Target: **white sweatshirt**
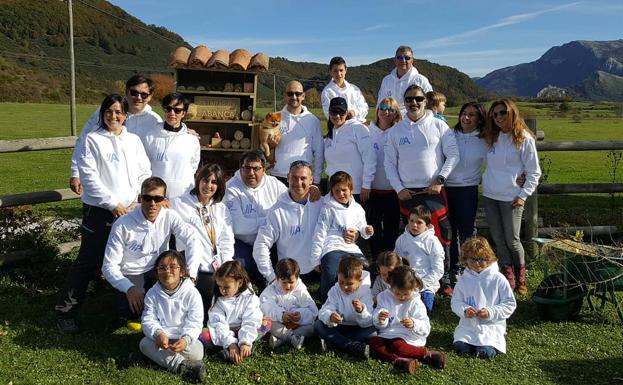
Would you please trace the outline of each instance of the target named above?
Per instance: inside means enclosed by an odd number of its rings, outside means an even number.
[[[447,178],[459,161],[459,151],[453,134],[446,123],[439,119],[435,118],[430,110],[426,110],[426,114],[416,122],[407,118],[396,124],[390,131],[385,150],[385,159],[384,163],[386,174],[394,190],[398,192],[405,188],[421,188],[428,187],[439,174]]]
[[[392,187],[386,175],[384,163],[385,153],[385,147],[391,127],[385,130],[382,130],[372,121],[369,126],[373,151],[376,157],[376,169],[373,182],[372,180],[371,188],[377,190],[392,190]]]
[[[169,339],[179,339],[184,336],[188,337],[191,343],[195,341],[202,331],[203,311],[203,305],[201,296],[190,279],[183,279],[181,286],[173,295],[168,295],[164,290],[159,282],[154,285],[147,293],[144,300],[144,308],[141,322],[142,326],[142,330],[146,337],[155,340],[160,333],[164,332]]]
[[[378,329],[378,336],[383,338],[390,339],[400,338],[412,346],[422,347],[426,345],[426,340],[431,330],[430,320],[427,314],[426,308],[421,300],[419,293],[414,292],[411,299],[402,303],[397,300],[390,289],[386,289],[377,296],[377,305],[373,315],[374,326]],[[411,318],[413,322],[413,328],[406,328],[400,321]],[[379,322],[379,315],[382,311],[389,312],[389,317],[383,322]]]
[[[159,123],[159,125],[148,131],[143,134],[142,139],[148,157],[149,157],[152,167],[152,175],[162,178],[167,183],[167,197],[171,200],[181,195],[194,187],[194,176],[200,160],[200,149],[199,140],[193,135],[189,135],[185,124],[182,124],[182,128],[177,132],[169,131],[164,129],[164,123]]]
[[[270,249],[276,242],[279,261],[287,257],[295,259],[298,263],[302,274],[307,274],[317,266],[312,264],[311,251],[313,238],[320,211],[323,204],[321,199],[315,202],[307,201],[304,205],[293,201],[288,191],[279,196],[279,200],[271,209],[265,224],[261,226],[254,244],[253,255],[260,273],[270,282],[275,279],[275,274],[270,257]]]
[[[236,238],[252,246],[259,229],[266,221],[269,209],[277,202],[279,195],[287,191],[287,187],[275,177],[268,175],[264,175],[259,185],[255,188],[248,187],[241,178],[239,170],[234,175],[226,184],[226,192],[223,200],[225,203],[230,213],[232,221],[234,234]]]
[[[211,200],[206,207],[208,207],[210,212],[210,221],[214,224],[216,239],[216,254],[213,253],[214,246],[210,240],[206,228],[201,218],[200,211],[202,206],[197,197],[189,192],[171,201],[171,208],[179,214],[184,222],[194,229],[202,251],[198,271],[214,273],[214,269],[213,262],[217,262],[219,266],[228,261],[233,260],[234,250],[234,239],[232,223],[230,215],[224,203],[221,202],[215,203]],[[186,249],[184,242],[176,239],[176,246],[177,250],[181,251]]]
[[[234,343],[240,346],[244,344],[251,346],[258,336],[258,329],[262,322],[263,314],[260,308],[260,303],[259,299],[251,289],[247,289],[238,295],[228,298],[218,296],[208,313],[208,320],[207,325],[214,345],[225,348]],[[231,329],[238,329],[237,338],[235,332]]]
[[[370,289],[370,279],[369,272],[364,270],[362,274],[360,287],[354,292],[350,294],[344,293],[337,283],[329,290],[327,300],[322,306],[317,318],[329,327],[336,327],[338,324],[331,322],[330,317],[333,312],[340,314],[342,318],[342,325],[358,326],[362,328],[372,326],[373,322],[372,318],[373,304]],[[364,306],[362,313],[357,313],[354,308],[352,303],[357,298]]]
[[[452,129],[459,151],[459,161],[456,166],[446,179],[446,186],[458,187],[471,186],[476,186],[480,183],[482,166],[488,150],[488,147],[484,138],[478,138],[480,132],[476,130],[469,133],[465,133]]]
[[[401,235],[397,239],[394,251],[400,256],[405,258],[409,261],[409,265],[424,282],[424,286],[422,290],[427,290],[436,293],[440,287],[439,280],[442,278],[444,270],[444,250],[439,240],[435,234],[434,229],[431,225],[427,230],[416,236],[412,235],[408,229]]]
[[[281,111],[281,125],[280,127],[281,139],[275,150],[275,166],[270,170],[272,176],[287,177],[289,170],[290,164],[297,160],[303,160],[313,165],[313,171],[314,183],[320,183],[324,158],[323,154],[324,150],[320,122],[317,117],[313,114],[303,105],[301,113],[296,115],[289,113],[285,106]]]
[[[497,263],[493,263],[478,274],[467,267],[458,278],[451,301],[451,309],[460,319],[459,323],[454,332],[454,342],[459,341],[478,346],[492,346],[501,353],[506,353],[506,343],[505,339],[506,329],[506,321],[512,314],[516,308],[516,301],[509,283],[503,275],[499,272]],[[489,313],[489,319],[471,318],[466,318],[464,312],[470,307],[479,310],[483,308],[487,309]]]
[[[358,231],[360,236],[365,239],[369,239],[373,235],[366,233],[365,229],[367,225],[364,208],[351,197],[347,207],[336,201],[329,193],[323,197],[323,206],[320,212],[312,240],[311,257],[310,265],[315,266],[320,265],[321,257],[332,251],[338,250],[351,253],[362,254],[360,248],[354,243],[346,243],[342,235],[346,229],[354,229]]]
[[[509,202],[519,197],[525,200],[536,190],[541,173],[534,137],[527,134],[521,146],[517,148],[513,143],[511,135],[500,132],[497,142],[487,151],[486,161],[487,165],[482,179],[483,191],[483,196],[496,200]],[[516,182],[517,177],[524,172],[526,179],[523,187],[519,187]]]
[[[263,290],[260,296],[260,307],[263,313],[273,321],[282,322],[283,312],[299,312],[301,317],[298,323],[301,325],[312,325],[318,314],[318,309],[307,288],[299,277],[294,288],[290,293],[283,293],[277,280]]]
[[[370,133],[367,127],[354,119],[350,119],[343,124],[340,128],[333,128],[333,138],[324,137],[324,155],[326,163],[326,175],[330,178],[336,171],[345,171],[353,178],[353,194],[360,194],[361,188],[370,189],[376,168],[376,159],[370,138]]]
[[[399,79],[395,67],[389,74],[384,77],[377,95],[377,105],[385,98],[390,97],[395,98],[400,107],[403,117],[406,117],[406,110],[404,102],[404,94],[406,89],[413,84],[420,86],[423,90],[424,94],[433,90],[429,81],[425,76],[420,74],[415,67],[413,67]]]
[[[125,293],[130,288],[135,285],[125,276],[143,274],[153,269],[155,261],[160,253],[169,249],[169,240],[171,233],[186,245],[186,263],[189,276],[193,278],[197,277],[197,270],[203,251],[194,230],[182,220],[180,216],[174,211],[163,207],[153,223],[145,218],[139,204],[135,209],[117,219],[113,224],[106,247],[102,269],[103,276],[114,288]]]
[[[121,133],[117,136],[104,129],[99,129],[87,135],[84,145],[78,159],[78,168],[83,189],[82,200],[85,204],[107,209],[112,211],[119,203],[126,207],[137,200],[142,182],[151,175],[150,163],[140,140],[136,135],[129,133],[124,126]]]
[[[162,122],[162,118],[156,113],[152,109],[150,105],[146,105],[143,111],[138,114],[128,114],[124,124],[128,131],[142,138],[142,134],[151,130],[158,124]],[[79,177],[78,164],[78,159],[84,148],[86,137],[89,133],[98,130],[100,127],[99,116],[100,110],[99,106],[93,114],[92,114],[84,125],[76,142],[71,159],[70,172],[70,177]]]
[[[362,123],[366,121],[369,108],[365,99],[360,89],[355,85],[344,80],[344,87],[340,87],[332,80],[323,88],[321,95],[321,99],[323,111],[325,118],[329,119],[329,107],[331,99],[337,97],[341,97],[346,100],[348,109],[355,111],[355,118]]]

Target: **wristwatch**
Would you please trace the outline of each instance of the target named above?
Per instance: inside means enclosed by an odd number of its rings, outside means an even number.
[[[441,185],[444,185],[446,180],[446,179],[447,178],[442,175],[438,175],[436,179],[437,183]]]

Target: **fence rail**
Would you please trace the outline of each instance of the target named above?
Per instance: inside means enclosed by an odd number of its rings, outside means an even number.
[[[50,150],[72,148],[76,145],[77,136],[69,136],[67,137],[60,137],[32,139],[4,140],[0,140],[0,153],[10,153],[31,151]]]

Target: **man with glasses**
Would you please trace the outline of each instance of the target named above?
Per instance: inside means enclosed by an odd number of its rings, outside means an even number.
[[[145,292],[155,283],[154,264],[159,254],[169,249],[169,239],[172,234],[186,245],[185,254],[187,270],[192,281],[196,279],[202,251],[200,242],[194,230],[173,210],[164,207],[167,185],[160,177],[150,177],[144,181],[141,187],[140,206],[117,220],[113,224],[106,248],[102,270],[105,279],[117,290],[116,301],[120,316],[127,320],[129,328],[138,328],[140,320],[135,324],[136,320],[140,318],[143,309]]]
[[[256,150],[243,153],[240,159],[240,168],[226,184],[226,192],[223,200],[230,211],[235,239],[234,248],[234,260],[240,261],[248,272],[253,283],[263,288],[263,279],[253,258],[253,246],[257,236],[259,228],[265,223],[270,208],[277,202],[280,195],[288,191],[285,185],[275,177],[265,174],[266,158],[261,151]]]
[[[313,175],[315,183],[320,183],[323,164],[323,149],[322,134],[318,118],[307,109],[302,103],[306,97],[301,82],[294,80],[287,83],[284,93],[286,104],[281,111],[281,139],[275,149],[275,164],[270,173],[287,185],[288,168],[293,161],[303,160],[313,165]]]
[[[405,90],[411,85],[417,85],[426,93],[433,90],[429,80],[423,75],[421,75],[413,65],[414,58],[412,49],[408,46],[401,46],[396,49],[394,60],[396,68],[389,74],[383,78],[377,97],[377,103],[388,97],[393,97],[398,103],[401,109],[402,116],[406,117],[407,110],[403,98]]]
[[[316,267],[310,263],[312,238],[322,204],[321,200],[312,201],[310,190],[313,180],[311,164],[305,161],[293,161],[289,168],[288,177],[288,190],[280,195],[277,202],[271,209],[264,224],[260,227],[254,244],[253,255],[259,271],[270,284],[275,278],[275,274],[270,254],[271,247],[276,244],[278,259],[289,258],[295,259],[299,265],[301,274],[305,275],[313,272]]]
[[[154,112],[149,104],[152,98],[153,92],[155,88],[155,82],[151,79],[142,75],[137,74],[128,79],[126,83],[126,97],[129,103],[129,112],[124,124],[128,131],[137,135],[143,140],[143,135],[152,129],[157,125],[162,123],[162,119],[158,114]],[[70,180],[69,184],[72,191],[79,195],[82,191],[77,164],[78,157],[84,147],[85,140],[88,133],[96,130],[99,126],[99,108],[90,117],[83,127],[75,146],[71,161],[70,172]]]

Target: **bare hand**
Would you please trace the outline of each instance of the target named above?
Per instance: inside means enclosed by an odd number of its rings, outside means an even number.
[[[196,137],[199,139],[200,137],[199,133],[193,129],[187,127],[187,133]]]
[[[379,314],[378,318],[380,322],[383,322],[388,319],[390,315],[389,312],[385,311],[380,311]]]
[[[525,200],[519,197],[517,197],[512,201],[511,205],[514,207],[519,207],[524,206],[525,202]]]
[[[137,205],[137,202],[133,202],[127,207],[126,208],[127,212],[129,212],[133,210]]]
[[[413,195],[413,192],[407,189],[402,189],[398,194],[399,201],[400,200],[405,201],[411,199]]]
[[[123,205],[119,203],[115,208],[111,211],[114,217],[117,218],[128,213],[127,209]]]
[[[362,313],[365,307],[362,302],[358,299],[354,299],[352,302],[352,304],[354,308],[357,313]]]
[[[365,229],[366,234],[368,235],[372,235],[374,233],[374,229],[373,226],[369,225],[367,225]]]
[[[489,317],[489,313],[487,309],[485,308],[483,308],[479,310],[476,315],[477,315],[478,318],[484,319],[488,319]]]
[[[526,176],[525,173],[523,173],[516,178],[516,183],[519,187],[523,187],[524,184],[526,180]]]
[[[155,341],[157,346],[162,349],[168,349],[169,347],[169,340],[167,335],[163,332],[162,332],[156,337],[156,341]]]
[[[248,345],[244,344],[240,346],[240,352],[241,360],[250,356],[252,351],[252,350],[250,345]]]
[[[358,237],[358,231],[355,229],[351,228],[347,228],[343,233],[343,238],[344,240],[347,244],[354,243]]]
[[[161,205],[162,207],[170,209],[171,207],[171,203],[167,197],[164,201],[162,201]]]
[[[314,271],[318,272],[319,274],[321,271],[321,265],[318,265],[314,267]]]
[[[239,364],[241,361],[240,350],[237,344],[233,343],[228,347],[229,356],[231,361],[235,364]]]
[[[476,316],[477,312],[474,308],[470,307],[464,311],[464,314],[466,318],[472,318]]]
[[[293,320],[291,314],[292,313],[286,312],[284,311],[282,314],[282,323],[287,324],[285,323],[293,322]]]
[[[356,114],[354,110],[349,110],[347,111],[346,120],[348,120],[353,118],[357,115]]]
[[[140,315],[142,312],[144,304],[144,296],[145,294],[143,290],[136,287],[137,286],[133,286],[126,291],[126,296],[131,310],[136,314]]]
[[[436,195],[441,193],[442,185],[435,182],[433,182],[430,186],[425,189],[430,195]]]
[[[362,203],[368,201],[370,196],[370,189],[362,188],[361,187],[360,195],[360,199]]]
[[[414,327],[414,323],[413,319],[409,318],[406,318],[400,321],[402,325],[406,328],[410,329]]]
[[[187,345],[188,345],[185,339],[181,338],[174,343],[170,345],[169,346],[169,350],[179,353],[186,349]]]
[[[315,202],[319,200],[322,196],[322,195],[319,188],[315,185],[311,185],[309,189],[309,199],[311,202]]]
[[[70,177],[69,184],[70,189],[75,193],[79,195],[81,194],[82,190],[82,186],[80,181],[79,178],[75,177]]]
[[[342,323],[342,316],[335,312],[331,314],[330,319],[331,322],[338,324]]]
[[[293,312],[289,314],[291,315],[290,316],[291,320],[295,322],[299,322],[301,318],[301,316],[300,312]]]

